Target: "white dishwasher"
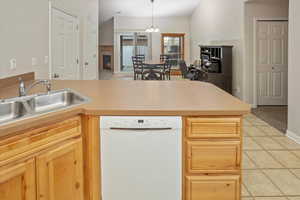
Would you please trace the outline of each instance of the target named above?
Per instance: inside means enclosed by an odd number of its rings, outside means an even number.
[[[100,118],[100,122],[101,148],[102,200],[181,200],[182,180],[182,121],[181,117],[125,117],[105,116]]]

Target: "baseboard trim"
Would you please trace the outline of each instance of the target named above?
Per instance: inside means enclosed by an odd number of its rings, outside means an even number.
[[[295,133],[291,131],[287,130],[286,135],[288,137],[293,140],[299,144],[300,144],[300,136]]]

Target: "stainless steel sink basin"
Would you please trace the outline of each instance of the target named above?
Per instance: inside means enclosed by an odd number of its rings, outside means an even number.
[[[61,90],[63,91],[58,91],[52,92],[47,95],[40,95],[36,96],[29,100],[28,99],[28,103],[32,111],[38,113],[48,111],[55,111],[55,110],[80,104],[86,101],[86,99],[73,91],[67,90]]]
[[[1,102],[0,105],[0,124],[3,123],[5,123],[19,118],[24,117],[27,113],[27,111],[24,106],[22,102],[12,101],[14,102]]]
[[[19,120],[28,118],[33,117],[44,114],[57,111],[63,109],[65,109],[87,103],[89,99],[74,91],[69,89],[63,89],[65,90],[54,91],[44,94],[33,95],[31,96],[19,97],[12,99],[7,100],[3,102],[0,102],[0,125],[12,122]]]

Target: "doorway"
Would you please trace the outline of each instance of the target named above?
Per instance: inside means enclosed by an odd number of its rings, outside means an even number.
[[[51,38],[50,47],[51,45],[50,54],[51,63],[50,68],[51,74],[51,78],[55,79],[68,80],[76,80],[80,79],[79,56],[79,21],[77,17],[69,14],[61,10],[51,7],[51,26],[50,30]]]
[[[254,105],[253,114],[255,115],[279,130],[284,132],[287,128],[287,115],[288,93],[288,19],[269,19],[267,20],[263,19],[255,21],[254,38],[254,89]]]
[[[146,60],[150,60],[152,56],[151,53],[151,39],[149,34],[143,33],[134,32],[132,33],[123,33],[119,34],[119,38],[120,54],[119,58],[120,60],[120,72],[128,73],[133,72],[132,56],[139,55],[144,55]]]
[[[255,54],[254,52],[255,58],[255,78],[254,82],[256,83],[256,100],[256,105],[261,106],[286,106],[288,102],[287,100],[288,96],[287,94],[288,88],[288,20],[256,20],[255,41]]]

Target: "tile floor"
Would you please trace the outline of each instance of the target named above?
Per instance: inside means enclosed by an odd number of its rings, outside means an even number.
[[[245,116],[244,129],[243,169],[242,200],[300,200],[300,145],[288,138],[283,133],[272,127],[252,114]]]

